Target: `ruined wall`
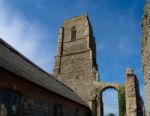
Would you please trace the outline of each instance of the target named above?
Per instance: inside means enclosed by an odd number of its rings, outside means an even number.
[[[99,82],[95,82],[94,85],[96,89],[97,98],[96,96],[97,103],[97,107],[96,105],[97,109],[97,116],[103,116],[104,114],[103,99],[103,95],[102,95],[104,91],[106,91],[108,89],[113,89],[117,91],[118,93],[118,100],[119,112],[119,116],[124,116],[126,111],[125,108],[126,107],[125,104],[125,89],[124,85],[119,84],[117,83],[113,83]]]
[[[143,116],[143,108],[144,106],[143,101],[140,94],[139,88],[139,84],[137,76],[136,76],[131,68],[127,68],[126,71],[126,77],[125,88],[126,108],[126,112],[127,116]]]
[[[95,44],[95,38],[94,40],[92,29],[87,15],[83,15],[79,17],[75,17],[64,21],[64,24],[62,28],[60,28],[58,38],[58,50],[57,55],[55,59],[54,70],[54,74],[57,79],[73,89],[82,99],[88,103],[92,100],[95,99],[95,94],[93,93],[94,89],[93,83],[98,78],[97,73],[96,55]],[[71,39],[71,29],[74,27],[76,30],[76,38],[73,42]]]
[[[149,116],[150,114],[150,1],[148,0],[146,5],[145,7],[143,19],[142,26],[142,58],[143,72],[145,83],[145,93],[147,97],[147,116]]]

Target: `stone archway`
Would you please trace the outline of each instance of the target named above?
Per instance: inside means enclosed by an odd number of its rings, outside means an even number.
[[[103,107],[102,93],[106,90],[110,88],[116,90],[118,93],[119,111],[119,116],[123,116],[125,113],[125,89],[123,85],[116,83],[109,83],[99,82],[95,82],[96,92],[97,109],[97,116],[103,116],[103,110],[104,112]]]
[[[104,98],[103,94],[106,90],[111,89],[115,90],[116,92],[117,90],[118,96],[118,103],[119,101],[119,89],[114,86],[110,85],[106,86],[105,87],[101,89],[99,94],[101,99],[100,106],[101,104],[101,116],[104,116]],[[118,104],[118,111],[119,109],[119,102]]]

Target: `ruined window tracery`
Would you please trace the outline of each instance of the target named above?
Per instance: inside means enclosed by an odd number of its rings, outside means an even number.
[[[75,25],[71,30],[71,41],[75,41],[76,39],[76,31],[77,33]]]

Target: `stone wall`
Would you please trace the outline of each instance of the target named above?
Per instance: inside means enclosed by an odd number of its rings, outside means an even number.
[[[143,72],[145,83],[145,93],[147,97],[147,103],[146,101],[147,109],[147,116],[150,116],[150,1],[148,0],[146,5],[145,7],[143,19],[142,26],[142,58]]]
[[[102,95],[104,91],[106,91],[108,89],[113,89],[117,91],[118,93],[118,102],[119,112],[119,116],[124,116],[125,112],[125,98],[124,94],[125,94],[124,90],[125,88],[123,87],[125,86],[117,83],[112,83],[100,82],[96,81],[94,84],[96,90],[97,98],[96,96],[97,104],[96,102],[97,106],[96,105],[97,109],[97,115],[95,116],[102,116],[104,115],[103,100],[103,95]]]
[[[112,83],[108,83],[98,82],[98,76],[96,60],[96,48],[95,39],[93,35],[92,28],[91,26],[87,15],[83,15],[81,16],[72,18],[64,21],[64,25],[60,28],[58,36],[58,49],[57,54],[55,58],[54,68],[53,73],[55,77],[56,78],[63,83],[68,86],[80,96],[89,106],[93,114],[93,116],[96,116],[103,115],[103,109],[102,96],[97,95],[97,98],[96,95],[96,90],[102,88],[106,89],[109,88],[113,88],[119,91],[120,87],[120,84]],[[127,111],[127,116],[142,116],[143,101],[142,101],[139,90],[139,86],[137,77],[133,74],[132,70],[129,70],[129,72],[127,72],[126,79],[125,89],[126,93],[127,105],[126,103]],[[72,42],[71,37],[72,37],[71,32],[72,28],[76,29],[76,37]],[[125,111],[125,105],[124,107],[123,105],[124,109]],[[120,103],[123,101],[119,101]]]
[[[126,115],[129,116],[143,116],[143,108],[144,106],[143,101],[140,94],[139,88],[139,84],[137,76],[134,74],[132,69],[131,68],[127,68],[126,71],[126,75],[125,90],[126,106]]]

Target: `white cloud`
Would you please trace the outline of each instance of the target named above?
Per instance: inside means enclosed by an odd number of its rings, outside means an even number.
[[[19,13],[13,9],[12,8],[10,9],[8,5],[4,1],[0,1],[0,12],[1,16],[0,21],[0,37],[5,40],[5,41],[11,45],[20,52],[30,59],[35,63],[39,65],[43,68],[48,71],[50,71],[50,67],[52,70],[52,66],[53,58],[55,51],[52,50],[50,54],[50,48],[48,53],[48,49],[44,47],[42,42],[46,42],[46,38],[51,38],[47,36],[50,34],[48,34],[46,29],[40,24],[31,22],[24,17],[23,16],[21,13]],[[53,47],[52,41],[51,43],[49,39],[49,46]],[[12,14],[13,11],[13,16]],[[47,65],[48,64],[50,65]]]

